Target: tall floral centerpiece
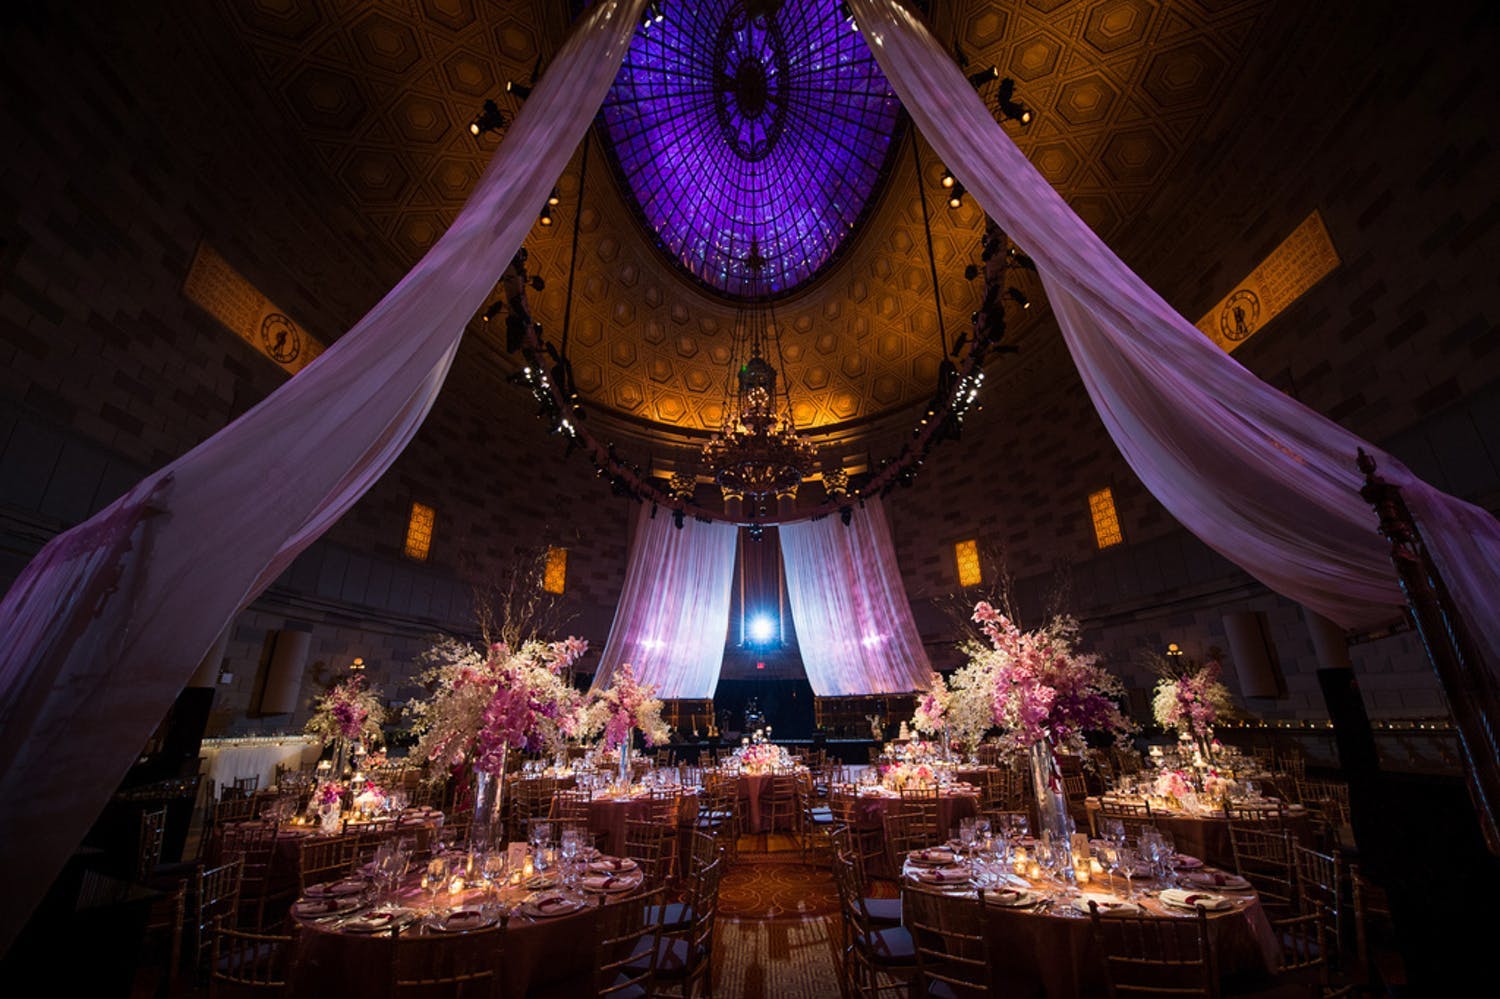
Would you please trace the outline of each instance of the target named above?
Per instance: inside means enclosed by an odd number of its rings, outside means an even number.
[[[428,652],[422,679],[432,692],[428,698],[413,701],[408,707],[418,739],[413,755],[436,773],[446,773],[468,764],[474,772],[475,820],[471,828],[471,844],[478,848],[487,845],[503,804],[503,777],[510,748],[539,753],[552,749],[573,735],[583,697],[564,680],[564,673],[588,648],[586,641],[571,637],[559,643],[528,642],[514,652],[504,643],[495,643],[483,651],[456,640],[445,640]]]
[[[1071,831],[1061,777],[1054,754],[1060,748],[1081,754],[1085,747],[1084,732],[1110,733],[1121,741],[1134,729],[1118,708],[1117,699],[1124,694],[1119,681],[1098,665],[1098,657],[1077,651],[1078,626],[1074,619],[1061,616],[1039,631],[1024,632],[985,601],[975,607],[973,618],[990,641],[989,649],[977,643],[969,648],[976,663],[982,663],[992,682],[991,689],[993,721],[1005,730],[1004,745],[1016,752],[1025,752],[1030,761],[1037,798],[1041,831],[1057,842],[1067,842]]]
[[[950,724],[949,711],[952,695],[947,682],[940,673],[932,671],[927,689],[919,694],[911,725],[918,733],[940,739],[942,746],[942,756],[945,761],[951,759]]]
[[[637,680],[632,664],[625,663],[613,673],[610,686],[598,695],[593,710],[595,725],[603,729],[603,741],[607,749],[619,748],[619,782],[623,787],[633,780],[630,760],[634,730],[641,730],[647,746],[653,747],[668,741],[670,730],[661,717],[663,702],[655,696],[656,687],[652,684],[642,684]]]
[[[325,745],[331,741],[335,743],[334,779],[342,779],[353,749],[357,744],[378,744],[382,737],[382,725],[385,719],[385,710],[380,692],[367,686],[364,675],[356,673],[330,687],[318,700],[305,726],[305,733],[321,738]]]
[[[1229,691],[1219,680],[1222,666],[1216,661],[1211,661],[1184,676],[1164,676],[1157,684],[1153,700],[1153,712],[1155,719],[1163,728],[1176,730],[1181,739],[1192,742],[1201,760],[1207,765],[1213,762],[1213,726],[1221,713],[1232,709],[1233,705]]]

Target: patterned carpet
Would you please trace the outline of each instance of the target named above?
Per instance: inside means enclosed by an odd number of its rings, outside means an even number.
[[[727,919],[763,920],[796,919],[838,914],[838,897],[828,868],[801,863],[799,854],[782,857],[772,853],[742,853],[726,872],[720,888],[720,916]]]
[[[829,999],[840,994],[837,958],[839,931],[838,917],[760,921],[721,919],[716,926],[715,963],[712,996],[716,999]]]

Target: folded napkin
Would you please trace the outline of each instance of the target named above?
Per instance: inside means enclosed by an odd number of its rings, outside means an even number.
[[[971,874],[966,868],[958,867],[941,867],[932,869],[917,871],[913,876],[918,880],[926,884],[942,885],[965,884],[971,880]]]
[[[618,872],[635,870],[638,866],[636,860],[626,857],[602,857],[588,864],[588,870],[599,872]]]
[[[1183,879],[1198,887],[1215,888],[1233,890],[1245,890],[1251,888],[1251,884],[1240,876],[1220,871],[1201,871],[1185,875]]]
[[[607,874],[588,874],[582,880],[583,887],[587,890],[608,892],[627,889],[636,883],[636,879]]]
[[[574,911],[582,905],[578,900],[559,895],[554,895],[532,900],[528,905],[529,910],[538,915],[543,916],[559,915]]]
[[[951,849],[941,848],[931,848],[912,851],[909,855],[910,860],[918,863],[937,864],[947,864],[954,861],[955,855]]]
[[[1174,865],[1177,869],[1196,869],[1201,868],[1205,865],[1201,859],[1180,853],[1175,856]]]
[[[306,917],[313,917],[327,915],[349,910],[351,906],[347,901],[336,898],[327,898],[323,899],[304,899],[294,904],[292,908],[295,915]]]
[[[1224,896],[1203,892],[1197,892],[1174,888],[1161,891],[1160,898],[1164,903],[1185,908],[1200,908],[1210,911],[1220,911],[1233,908],[1234,903]]]
[[[1086,893],[1075,898],[1072,903],[1080,912],[1090,913],[1090,902],[1094,902],[1102,915],[1126,915],[1135,916],[1144,915],[1144,910],[1136,903],[1104,895]]]
[[[459,931],[479,928],[490,923],[485,914],[479,908],[461,908],[450,911],[443,919],[441,924],[444,929],[452,931]]]
[[[1035,897],[1028,891],[1012,888],[1001,888],[985,891],[984,896],[987,902],[1006,907],[1018,907],[1028,905],[1035,901]]]
[[[388,929],[397,922],[398,913],[393,911],[374,911],[350,918],[339,927],[344,931],[356,933],[375,933]]]
[[[317,884],[309,886],[305,893],[308,898],[345,897],[361,893],[367,887],[364,878],[346,878],[339,881]]]

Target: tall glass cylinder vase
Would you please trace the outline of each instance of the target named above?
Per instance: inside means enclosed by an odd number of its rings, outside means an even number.
[[[505,762],[508,750],[501,748],[499,772],[494,774],[479,770],[474,771],[474,813],[470,829],[468,846],[471,852],[481,852],[495,848],[497,844],[497,833],[503,839],[503,830],[501,820],[503,807]]]
[[[628,733],[619,748],[619,769],[617,777],[617,784],[622,788],[629,787],[633,782],[632,763],[631,759],[632,747],[632,733]]]
[[[952,762],[952,758],[950,738],[950,731],[945,721],[941,729],[941,745],[942,759],[946,762]]]
[[[1046,837],[1054,844],[1068,844],[1074,827],[1069,812],[1061,774],[1049,743],[1044,738],[1031,744],[1029,758],[1036,798],[1038,823],[1035,833],[1039,839]]]
[[[350,752],[349,740],[341,736],[335,738],[332,762],[332,768],[333,780],[344,781],[349,762]]]

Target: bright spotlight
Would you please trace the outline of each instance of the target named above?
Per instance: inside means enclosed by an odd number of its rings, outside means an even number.
[[[761,644],[772,642],[776,635],[776,626],[774,620],[767,614],[757,614],[748,621],[747,631],[749,639],[754,643]]]

